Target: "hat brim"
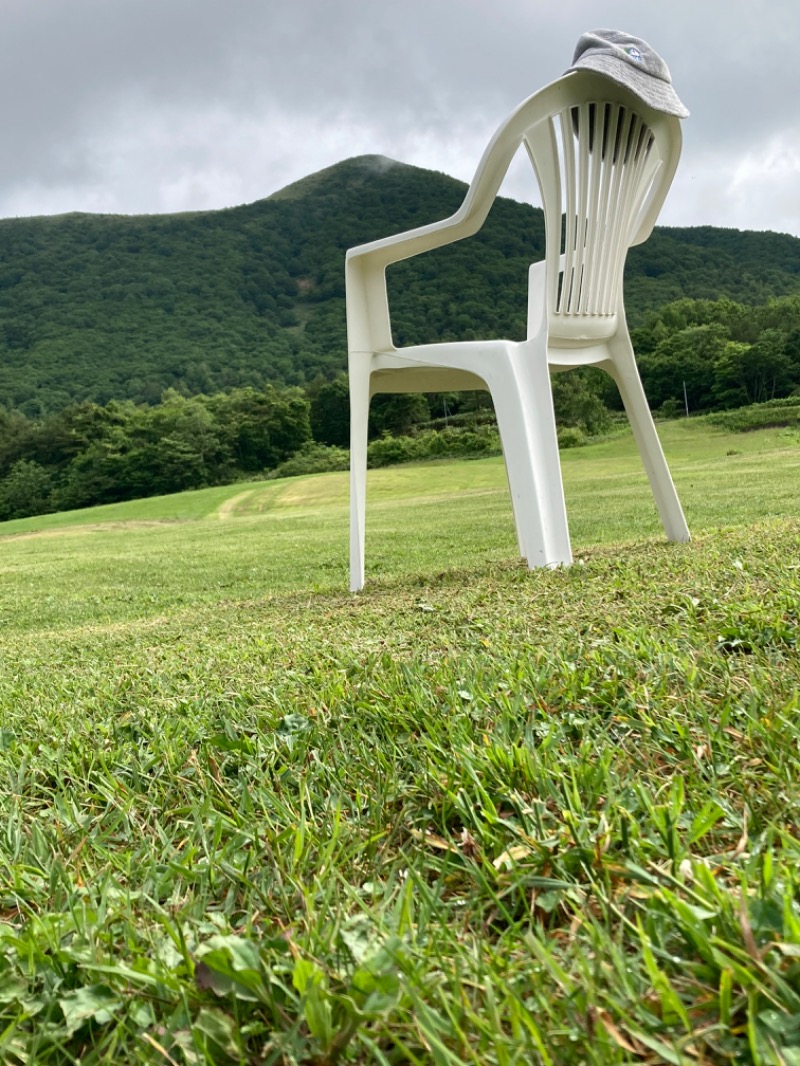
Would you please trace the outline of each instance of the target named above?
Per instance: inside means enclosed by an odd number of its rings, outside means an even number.
[[[567,73],[584,69],[592,69],[628,88],[654,109],[674,115],[680,118],[688,117],[690,112],[681,102],[670,83],[638,70],[629,64],[607,55],[595,54],[584,54],[578,62],[571,67]]]

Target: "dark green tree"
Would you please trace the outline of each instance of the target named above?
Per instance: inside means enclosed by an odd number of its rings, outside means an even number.
[[[244,472],[257,472],[272,468],[289,457],[311,438],[310,406],[307,394],[300,388],[279,389],[269,385],[261,389],[245,388],[208,398],[206,402],[220,430],[222,439],[228,449],[234,468]]]
[[[610,413],[602,398],[602,391],[606,388],[605,375],[598,371],[574,370],[551,375],[555,411],[559,425],[576,427],[590,434],[598,433],[607,428],[610,421]],[[616,389],[612,382],[611,387]]]
[[[378,394],[373,398],[370,409],[370,436],[375,437],[387,434],[394,436],[406,436],[413,432],[416,427],[430,419],[430,410],[426,394],[416,393],[398,393],[396,394]]]
[[[53,486],[53,479],[49,471],[33,460],[19,459],[12,467],[0,484],[0,517],[4,520],[25,517],[46,512],[51,509]]]
[[[779,330],[772,328],[763,331],[754,344],[731,342],[726,345],[715,362],[713,392],[717,400],[724,406],[732,407],[764,401],[787,394],[792,384],[792,362],[786,351],[786,334]]]
[[[708,409],[716,403],[713,389],[715,364],[721,358],[730,339],[727,329],[719,323],[684,327],[659,343],[653,352],[639,357],[639,368],[651,408],[659,407],[666,402],[683,402],[685,396],[691,411]]]
[[[333,446],[348,447],[350,421],[348,380],[343,374],[331,381],[322,384],[311,399],[310,408],[310,424],[314,439],[320,443]]]

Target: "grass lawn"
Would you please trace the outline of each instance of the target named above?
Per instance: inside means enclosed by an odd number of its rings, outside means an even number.
[[[800,441],[786,430],[731,435],[690,421],[664,425],[662,435],[695,540],[689,545],[666,544],[629,436],[562,453],[576,565],[567,570],[528,572],[518,561],[502,462],[493,460],[388,469],[370,472],[366,592],[347,594],[347,478],[339,474],[240,485],[0,525],[0,1060],[9,1063],[592,1063],[800,1063],[800,639]]]

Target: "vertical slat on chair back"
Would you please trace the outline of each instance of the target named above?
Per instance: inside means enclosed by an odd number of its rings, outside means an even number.
[[[604,319],[611,330],[619,307],[625,259],[644,203],[659,165],[654,135],[642,118],[628,105],[600,100],[571,105],[551,117],[527,138],[543,194],[547,233],[548,281],[547,303],[551,334],[576,336],[576,331],[586,330],[588,339],[603,332]],[[542,167],[542,153],[549,157]]]

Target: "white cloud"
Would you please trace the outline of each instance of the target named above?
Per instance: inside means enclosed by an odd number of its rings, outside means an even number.
[[[745,220],[749,228],[762,229],[773,226],[781,231],[800,234],[800,125],[779,134],[774,134],[764,145],[746,152],[735,166],[729,188],[739,219]]]
[[[800,235],[800,127],[787,126],[784,132],[775,133],[735,154],[721,149],[703,153],[698,157],[685,154],[661,217],[665,224],[681,226],[703,224],[755,230],[770,230]]]
[[[607,0],[600,14],[591,0],[562,0],[555,8],[519,0],[405,0],[402,5],[370,4],[362,0],[111,0],[5,0],[0,41],[0,124],[5,148],[0,158],[0,215],[86,210],[131,213],[215,208],[258,199],[309,173],[354,154],[379,153],[470,179],[490,133],[515,104],[568,67],[578,34],[602,21],[642,35],[667,58],[677,90],[693,112],[685,127],[685,150],[663,221],[788,230],[800,235],[796,108],[799,83],[794,53],[800,34],[800,7],[795,0],[728,0],[724,6],[676,0],[667,5],[642,5],[640,0]],[[504,191],[521,196],[532,187],[523,165],[513,170]]]

